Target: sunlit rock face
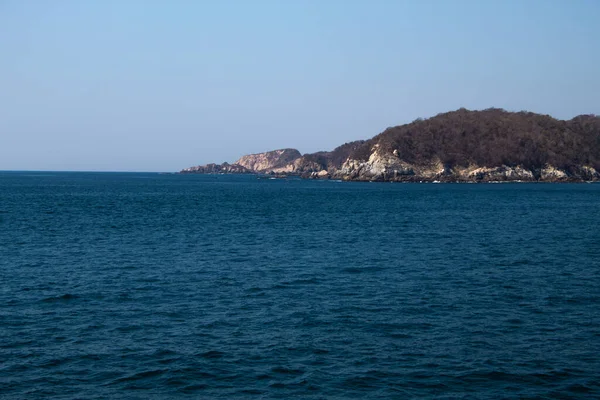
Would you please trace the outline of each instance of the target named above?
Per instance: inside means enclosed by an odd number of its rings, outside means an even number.
[[[289,165],[302,156],[298,150],[294,149],[281,149],[255,154],[245,155],[234,163],[241,166],[251,171],[258,172],[269,172],[272,170],[281,168],[285,169]]]

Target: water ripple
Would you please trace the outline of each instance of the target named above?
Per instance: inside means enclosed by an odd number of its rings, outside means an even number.
[[[267,180],[235,176],[194,176],[127,174],[59,174],[33,176],[0,173],[0,279],[0,398],[56,399],[153,398],[300,398],[304,399],[343,398],[600,398],[600,355],[600,244],[598,240],[600,185],[406,185]]]

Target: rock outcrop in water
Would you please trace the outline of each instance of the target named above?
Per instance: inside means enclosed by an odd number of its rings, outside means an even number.
[[[234,164],[230,164],[226,162],[222,164],[217,164],[213,163],[205,165],[190,167],[182,170],[180,173],[187,173],[210,174],[224,174],[226,173],[231,174],[231,173],[235,174],[254,173],[254,171],[249,170],[244,167],[240,165]]]
[[[406,182],[425,181],[456,182],[527,181],[561,182],[600,181],[600,117],[592,115],[582,115],[567,121],[558,120],[549,116],[525,112],[510,112],[500,109],[489,109],[478,112],[462,109],[423,120],[419,119],[409,124],[390,128],[369,140],[347,143],[329,152],[320,152],[302,155],[294,148],[244,156],[233,165],[223,164],[225,172],[238,173],[237,168],[244,172],[290,174],[315,179],[333,179],[367,181],[391,181]],[[207,166],[189,168],[183,171],[204,173],[211,170]]]

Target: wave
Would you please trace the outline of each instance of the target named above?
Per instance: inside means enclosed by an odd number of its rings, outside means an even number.
[[[48,303],[55,302],[65,302],[78,299],[80,298],[80,296],[68,293],[63,295],[57,296],[53,296],[45,298],[40,301]]]

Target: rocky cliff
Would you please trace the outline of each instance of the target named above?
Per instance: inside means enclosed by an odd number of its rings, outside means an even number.
[[[312,173],[308,177],[314,179],[332,178],[334,179],[364,181],[420,182],[545,182],[569,182],[596,181],[600,180],[600,175],[594,167],[587,165],[574,165],[567,168],[560,168],[547,164],[529,169],[520,165],[481,166],[474,164],[463,166],[458,165],[450,166],[443,163],[438,159],[427,163],[408,163],[387,154],[380,152],[375,148],[367,161],[352,159],[347,160],[341,168],[332,174],[325,174],[321,172]]]
[[[230,173],[252,172],[300,175],[306,178],[369,181],[389,181],[410,182],[429,181],[452,182],[529,181],[561,182],[600,180],[600,116],[582,115],[567,121],[558,120],[549,116],[525,112],[510,112],[500,109],[490,109],[479,111],[460,110],[438,115],[432,118],[390,128],[369,140],[347,143],[331,151],[301,155],[296,149],[285,149],[245,156],[232,165],[223,164],[221,169]],[[204,173],[218,168],[205,166],[189,168],[183,171]]]
[[[233,164],[226,163],[220,164],[210,164],[191,167],[182,170],[181,173],[191,173],[206,174],[249,173],[294,173],[293,163],[300,159],[302,155],[297,149],[281,149],[262,153],[246,155],[242,157]]]
[[[282,149],[255,154],[245,155],[235,162],[235,164],[239,165],[249,170],[257,172],[267,172],[276,169],[286,167],[302,156],[297,149]]]
[[[327,175],[323,172],[324,170],[328,174],[333,173],[339,169],[348,158],[352,152],[362,145],[365,141],[357,141],[346,143],[338,147],[331,151],[324,151],[306,154],[298,158],[284,166],[272,169],[271,172],[276,173],[285,173],[299,175],[305,177],[309,177],[314,173],[320,173],[322,178]]]

